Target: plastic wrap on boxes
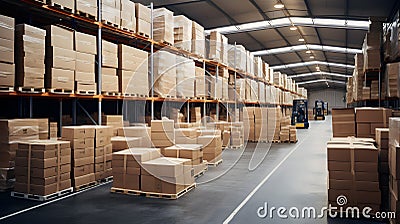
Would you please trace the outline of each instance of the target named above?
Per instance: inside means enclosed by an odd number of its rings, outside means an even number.
[[[153,39],[160,42],[165,42],[171,44],[175,43],[174,42],[174,21],[173,12],[170,11],[165,8],[158,8],[160,9],[155,9],[153,12],[154,20],[153,27],[154,25],[153,34]]]
[[[228,38],[223,35],[221,35],[221,60],[223,64],[228,65],[229,58],[228,55],[229,46],[228,42]]]
[[[136,22],[136,32],[142,35],[146,35],[150,37],[151,29],[151,9],[139,3],[135,3],[135,7],[136,11],[135,12],[137,21]]]
[[[237,69],[243,72],[246,71],[246,52],[245,48],[241,45],[236,45],[236,49],[234,45],[229,45],[228,54],[228,64],[229,66]],[[236,57],[235,55],[236,52]]]
[[[229,90],[228,78],[226,78],[222,77],[222,98],[228,100],[228,99],[232,100],[234,98],[230,99],[229,97],[228,90],[229,92],[228,88]]]
[[[262,57],[254,57],[254,75],[258,77],[262,78],[264,77],[263,72],[263,62],[261,58]]]
[[[208,52],[208,58],[212,60],[218,61],[220,62],[222,58],[222,38],[220,33],[216,31],[212,31],[210,34],[207,48]]]
[[[62,6],[65,11],[70,11],[68,12],[74,13],[75,9],[75,1],[67,0],[47,0],[47,4],[49,4],[53,6]]]
[[[177,48],[180,49],[190,52],[191,51],[192,29],[192,21],[190,20],[186,17],[182,15],[178,15],[180,16],[174,16],[174,43]]]
[[[114,68],[118,68],[118,55],[117,57],[118,51],[118,45],[104,40],[102,40],[102,66],[105,67]]]
[[[244,79],[237,79],[236,82],[236,96],[239,101],[244,101],[246,96],[246,80]],[[230,99],[234,99],[234,87],[228,89],[231,91],[229,93],[229,97]]]
[[[206,97],[208,96],[208,92],[206,89],[208,85],[207,83],[208,79],[206,79],[206,77],[204,69],[196,66],[195,69],[195,96],[198,97]]]
[[[194,84],[196,75],[195,72],[195,64],[193,60],[180,56],[176,56],[176,60],[177,64],[176,69],[176,94],[177,96],[188,97],[194,97]]]
[[[248,51],[246,49],[246,72],[251,75],[254,75],[254,55],[253,55]]]
[[[205,55],[205,40],[204,27],[201,26],[197,23],[193,21],[192,22],[192,40],[191,44],[192,44],[191,48],[191,52],[201,57],[204,57]]]
[[[108,5],[103,1],[102,3],[101,10],[102,16],[102,20],[116,25],[120,25],[120,20],[121,18],[120,13],[120,9],[115,5],[112,6]]]
[[[257,83],[259,84],[258,91],[259,100],[261,103],[265,103],[266,98],[265,97],[265,84],[262,82]]]
[[[251,96],[250,94],[251,98],[250,97],[251,101],[258,101],[258,85],[257,81],[253,80],[250,81],[251,85]]]
[[[162,97],[169,96],[176,96],[176,55],[165,51],[158,51],[154,56],[154,84],[153,86],[155,94],[156,94]]]
[[[97,19],[97,10],[98,12],[97,5],[97,0],[76,0],[76,9],[77,13],[81,13],[90,15],[92,18]]]
[[[135,3],[129,0],[120,0],[121,9],[120,13],[121,21],[120,23],[121,27],[129,30],[135,32],[136,30],[136,24],[135,7]]]
[[[118,47],[118,68],[120,69],[134,71],[144,73],[148,73],[148,53],[145,51],[136,48],[121,44],[119,44]]]
[[[221,99],[222,97],[222,79],[223,78],[219,77],[210,76],[210,89],[211,97],[215,99]]]

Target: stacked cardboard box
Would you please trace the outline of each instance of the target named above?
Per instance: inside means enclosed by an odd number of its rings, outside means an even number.
[[[150,136],[151,132],[151,128],[150,127],[142,126],[132,126],[134,127],[129,127],[119,128],[118,131],[118,136],[127,137],[141,138],[140,144],[139,148],[140,147],[150,148],[152,145]]]
[[[15,179],[14,172],[16,151],[17,151],[19,141],[24,141],[35,140],[39,139],[39,125],[37,119],[18,119],[8,120],[2,119],[0,122],[0,129],[2,134],[0,138],[0,170],[1,174],[0,181],[0,189],[6,190],[14,186]]]
[[[194,174],[193,169],[191,164],[191,160],[187,159],[163,157],[152,160],[147,161],[142,163],[143,167],[141,175],[141,190],[145,192],[151,192],[169,194],[177,194],[184,190],[185,188],[194,184]]]
[[[142,137],[129,137],[115,136],[111,138],[112,147],[112,151],[115,152],[120,151],[134,147],[140,147],[142,144]]]
[[[371,93],[370,98],[373,99],[379,99],[379,89],[378,80],[373,80],[372,82],[371,80],[370,95]]]
[[[71,175],[72,185],[75,189],[79,190],[80,187],[95,182],[94,165],[94,142],[95,132],[94,128],[90,127],[78,126],[64,126],[62,129],[62,140],[70,141],[72,150],[71,157]]]
[[[205,70],[202,68],[196,66],[195,69],[195,96],[198,97],[205,97],[209,96],[208,93],[209,92],[208,89],[206,89],[208,86],[208,80],[209,82],[208,76],[205,75]]]
[[[148,86],[148,53],[144,51],[128,46],[119,43],[118,48],[118,65],[119,87],[119,91],[124,94],[135,94],[139,95],[148,96],[149,91]]]
[[[290,127],[291,121],[290,116],[285,116],[281,118],[280,123],[280,141],[286,142],[290,140]]]
[[[378,164],[378,149],[372,144],[353,137],[329,141],[327,146],[328,156],[328,168],[329,174],[328,201],[333,206],[346,208],[355,206],[360,208],[360,210],[367,206],[372,208],[372,212],[376,212],[380,210],[379,208],[381,203],[381,193],[379,189]],[[341,194],[347,198],[347,204],[338,206],[337,199]]]
[[[135,3],[135,7],[136,23],[136,32],[140,34],[141,35],[145,35],[149,37],[150,37],[151,33],[151,9],[139,3]]]
[[[61,0],[47,0],[47,4],[54,6],[60,6],[64,9],[63,10],[73,13],[74,13],[75,9],[75,1]]]
[[[226,65],[228,65],[228,59],[229,59],[228,55],[229,47],[230,49],[228,42],[228,38],[223,35],[221,35],[221,62]]]
[[[244,135],[244,141],[255,141],[255,129],[254,112],[255,108],[253,107],[244,107],[243,114]]]
[[[390,97],[400,97],[400,62],[396,63],[388,63],[386,66],[386,76],[387,92],[387,96]]]
[[[109,126],[113,127],[113,136],[117,136],[117,132],[120,128],[124,127],[123,115],[103,115],[102,118],[102,125]]]
[[[389,109],[381,108],[356,108],[356,115],[357,133],[357,137],[375,138],[375,129],[378,128],[387,128],[389,123],[389,118],[393,112]]]
[[[113,188],[119,188],[133,190],[141,190],[141,175],[145,173],[142,166],[142,163],[147,161],[156,159],[160,157],[160,150],[156,148],[132,148],[113,153],[112,159]]]
[[[176,55],[165,51],[159,51],[153,55],[154,60],[154,84],[151,84],[154,89],[155,94],[161,97],[172,96],[172,97],[176,96]]]
[[[118,45],[115,44],[104,40],[102,40],[102,80],[101,78],[102,86],[102,92],[118,92],[118,78],[117,74],[118,62]]]
[[[204,57],[205,55],[205,42],[204,27],[193,21],[192,22],[192,31],[191,48],[191,52],[201,57]]]
[[[382,204],[381,208],[385,211],[388,209],[389,203],[389,170],[388,157],[389,151],[388,153],[389,145],[389,129],[387,128],[377,128],[375,129],[376,133],[375,137],[376,141],[378,150],[379,165],[378,163],[379,173],[379,184],[381,192]]]
[[[97,5],[97,0],[75,0],[75,3],[76,11],[78,14],[86,16],[85,14],[90,15],[86,17],[88,17],[92,18],[96,20],[97,18],[97,14],[98,10]]]
[[[196,136],[197,138],[197,133],[195,128],[177,128],[174,130],[175,134],[175,143],[178,144],[195,144],[197,143]]]
[[[246,72],[252,76],[253,76],[254,72],[254,65],[253,67],[254,56],[255,55],[251,54],[250,53],[247,49],[246,51]]]
[[[153,10],[153,27],[154,25],[153,32],[153,39],[156,41],[173,45],[174,43],[174,19],[173,12],[165,8],[160,8]]]
[[[45,140],[32,140],[27,142],[19,143],[16,155],[16,167],[15,169],[16,181],[14,189],[15,192],[30,194],[44,196],[58,192],[66,189],[71,188],[71,181],[70,177],[71,167],[71,152],[70,143],[67,141]]]
[[[190,121],[194,123],[201,121],[201,107],[191,107],[190,110]]]
[[[1,23],[0,31],[0,87],[13,87],[15,80],[15,75],[14,52],[14,41],[15,23],[14,18],[7,17],[0,14],[0,25]]]
[[[276,122],[271,122],[271,124],[273,124],[273,134],[274,132],[273,139],[275,141],[279,141],[280,139],[281,124],[282,116],[282,112],[277,108],[273,108],[271,112],[273,114],[271,120],[273,120]],[[269,115],[268,118],[270,118]],[[269,121],[268,124],[270,123]],[[272,125],[270,126],[272,127]]]
[[[231,140],[231,136],[230,134],[231,132],[227,130],[223,130],[225,131],[222,131],[222,147],[225,148],[229,147],[230,145]]]
[[[268,141],[268,120],[267,116],[268,114],[267,110],[269,109],[262,107],[264,108],[254,108],[254,114],[255,132],[254,130],[255,136],[255,141],[264,141],[262,142]]]
[[[69,30],[56,26],[51,25],[46,27],[46,57],[45,64],[46,62],[45,83],[45,87],[49,89],[74,90],[74,73],[76,66],[76,53],[74,50],[74,34],[72,30]]]
[[[207,48],[208,56],[209,59],[214,60],[220,62],[222,62],[222,36],[219,32],[215,31],[212,31],[210,34]]]
[[[195,71],[195,62],[192,60],[181,56],[177,56],[176,59],[176,65],[177,63],[176,72],[176,96],[183,97],[194,97],[195,89],[194,90],[196,76]]]
[[[354,94],[353,90],[354,86],[353,85],[354,83],[353,78],[355,77],[349,77],[346,84],[346,103],[348,104],[353,102],[354,100]]]
[[[129,0],[117,0],[120,1],[120,24],[122,29],[124,29],[128,30],[132,32],[136,32],[136,24],[135,7],[135,3]]]
[[[16,25],[15,34],[15,70],[16,78],[15,82],[17,87],[44,88],[45,60],[45,43],[46,31],[26,24],[20,24]]]
[[[236,47],[233,45],[229,45],[228,54],[228,64],[229,66],[237,69],[242,72],[245,72],[246,70],[246,49],[241,45],[236,45]]]
[[[370,29],[368,33],[366,34],[363,45],[364,65],[363,72],[374,69],[380,69],[381,65],[380,63],[381,61],[380,55],[381,38],[383,26],[382,27],[382,22],[372,21],[370,25]]]
[[[289,138],[290,142],[297,142],[297,133],[296,126],[292,126],[292,124],[289,128]]]
[[[389,179],[390,199],[390,208],[389,210],[396,213],[396,219],[390,220],[392,224],[393,223],[399,223],[400,221],[399,217],[400,211],[399,201],[400,191],[400,162],[399,164],[400,158],[400,145],[399,147],[400,139],[400,118],[390,118],[389,123],[389,158],[388,156],[390,175]]]
[[[192,28],[192,21],[186,17],[182,15],[178,15],[180,16],[175,16],[173,17],[174,21],[174,45],[179,49],[181,49],[186,51],[191,52]]]
[[[95,79],[95,55],[97,54],[96,37],[88,34],[81,33],[74,31],[74,37],[75,41],[74,44],[76,53],[75,76],[75,89],[78,93],[87,91],[96,93],[97,89]]]
[[[39,129],[39,139],[44,140],[49,139],[49,120],[46,118],[42,118],[44,119],[34,119],[37,120]]]
[[[209,81],[210,87],[209,85],[210,92],[210,96],[214,99],[222,99],[222,93],[223,79],[220,77],[218,77],[210,76],[210,83]]]
[[[175,145],[174,121],[164,118],[161,120],[152,120],[151,123],[151,139],[154,146],[157,147],[161,148],[163,154],[163,149],[170,146]]]
[[[210,163],[216,163],[222,159],[222,144],[221,133],[220,133],[216,135],[207,135],[199,136],[197,139],[197,144],[199,144],[203,145],[203,159],[208,161]]]
[[[103,0],[101,3],[101,9],[102,17],[102,21],[104,21],[110,24],[119,26],[121,21],[121,14],[120,12],[121,8],[121,4],[120,0]]]
[[[355,114],[355,113],[354,109],[350,108],[346,109],[338,109],[334,108],[333,110],[332,108],[332,123],[333,137],[341,137],[356,136]]]
[[[177,158],[190,159],[192,168],[194,169],[194,174],[196,175],[203,171],[206,167],[206,165],[203,161],[203,146],[199,144],[179,144],[166,148],[165,149],[165,156],[168,157]]]
[[[266,101],[266,97],[265,84],[262,82],[257,83],[259,84],[258,91],[259,102],[261,103],[265,103]]]
[[[52,139],[57,139],[58,135],[58,126],[57,122],[49,122],[49,138]]]

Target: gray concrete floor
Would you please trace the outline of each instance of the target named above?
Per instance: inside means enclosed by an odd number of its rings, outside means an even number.
[[[327,184],[326,143],[331,136],[331,120],[329,116],[326,121],[312,121],[310,129],[306,130],[298,130],[299,143],[295,144],[273,144],[271,148],[269,144],[248,144],[245,150],[225,150],[223,156],[224,161],[220,166],[210,168],[206,174],[198,179],[198,187],[178,200],[167,200],[115,194],[110,193],[111,184],[104,185],[83,193],[21,213],[0,221],[0,223],[86,223],[223,223],[242,202],[251,193],[248,199],[232,218],[230,223],[353,223],[375,223],[366,220],[320,219],[280,219],[276,217],[262,219],[257,216],[257,209],[266,202],[271,206],[278,207],[283,206],[287,208],[294,206],[300,208],[313,206],[318,210],[327,205]],[[24,209],[28,209],[41,203],[12,198],[6,193],[0,193],[0,217],[15,213]],[[258,186],[257,191],[253,190]],[[257,168],[253,169],[258,164]]]

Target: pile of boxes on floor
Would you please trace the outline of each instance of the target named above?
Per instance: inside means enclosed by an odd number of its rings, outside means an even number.
[[[291,125],[291,121],[290,116],[284,116],[280,107],[273,108],[263,107],[245,107],[244,110],[243,117],[244,131],[245,141],[256,142],[286,142],[297,143],[297,131],[295,127]]]
[[[396,117],[392,117],[392,111],[384,108],[356,108],[356,110],[352,109],[336,109],[332,110],[333,130],[334,137],[327,144],[328,153],[329,188],[328,193],[329,203],[338,207],[348,207],[357,206],[361,212],[364,207],[368,207],[372,208],[371,213],[381,211],[387,211],[396,213],[396,219],[391,219],[390,223],[398,223],[400,211],[399,202],[399,193],[400,189],[397,182],[400,178],[400,169],[398,165],[400,160],[398,154],[400,138],[400,118]],[[347,205],[338,205],[336,199],[341,196],[347,197]]]

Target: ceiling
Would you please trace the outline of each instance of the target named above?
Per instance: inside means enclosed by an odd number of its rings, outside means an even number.
[[[286,6],[283,10],[274,8],[275,0],[251,0],[247,1],[237,0],[165,0],[155,2],[154,7],[166,7],[177,15],[182,14],[204,26],[206,30],[220,27],[287,17],[327,18],[336,19],[367,20],[372,17],[390,18],[399,7],[400,1],[396,0],[386,0],[382,1],[372,0],[284,0],[280,1]],[[312,44],[339,47],[361,49],[366,31],[353,29],[321,28],[300,26],[297,31],[293,31],[286,27],[268,29],[239,33],[226,34],[230,43],[236,43],[244,45],[248,51],[257,51],[303,44]],[[311,61],[321,61],[334,63],[354,65],[354,54],[317,51],[311,52],[316,59],[310,59],[310,55],[302,51],[293,51],[293,52],[261,56],[271,66]],[[279,71],[290,75],[316,72],[316,65],[301,67],[283,69]],[[320,65],[320,71],[351,75],[354,70],[350,68],[344,68],[326,65]],[[297,82],[322,79],[345,81],[344,77],[317,75],[296,78]],[[325,81],[303,85],[309,89],[319,89],[328,87]],[[345,88],[344,85],[333,82],[329,84],[329,88]],[[136,1],[147,5],[152,1],[144,0]],[[298,40],[300,36],[304,37],[305,43]]]

